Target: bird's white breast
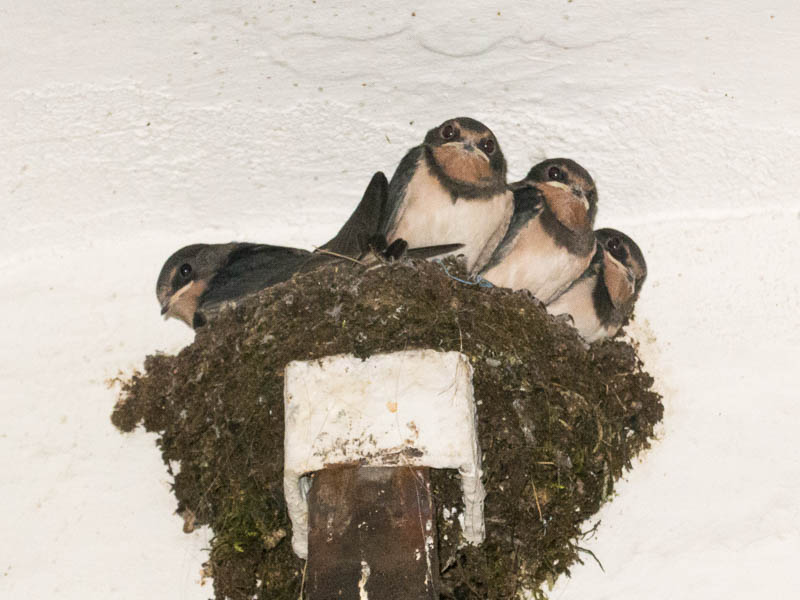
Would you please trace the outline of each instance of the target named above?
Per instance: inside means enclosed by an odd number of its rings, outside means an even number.
[[[458,198],[454,202],[451,195],[430,172],[422,158],[407,188],[406,197],[398,213],[395,226],[387,237],[390,243],[399,238],[406,240],[411,248],[440,244],[461,243],[465,246],[456,253],[465,255],[468,269],[472,271],[486,263],[504,234],[513,213],[513,197],[509,190],[488,199],[468,199]]]
[[[590,343],[614,334],[599,321],[593,302],[593,292],[597,281],[596,277],[588,277],[577,282],[565,292],[547,306],[547,311],[554,315],[568,314],[572,317],[574,325],[581,337]]]
[[[527,289],[540,300],[546,304],[560,295],[583,273],[590,263],[593,251],[584,257],[572,254],[565,248],[557,245],[553,239],[544,229],[539,218],[534,218],[525,224],[512,243],[512,247],[499,263],[484,273],[483,277],[497,286],[515,289]]]

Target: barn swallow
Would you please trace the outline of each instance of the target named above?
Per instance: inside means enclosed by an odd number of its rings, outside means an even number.
[[[347,258],[295,248],[240,242],[225,244],[196,244],[183,248],[172,255],[163,266],[157,282],[157,297],[161,307],[161,313],[165,318],[176,317],[194,328],[204,325],[210,315],[216,314],[223,305],[233,304],[248,296],[289,279],[297,272],[305,272],[326,264],[341,262]],[[409,258],[428,258],[458,250],[461,246],[456,244],[405,250],[405,241],[399,240],[392,246]]]
[[[359,260],[376,251],[383,257],[393,259],[405,256],[412,258],[428,258],[457,250],[462,246],[456,244],[407,249],[406,241],[399,239],[387,248],[383,237],[375,234],[381,212],[375,213],[374,206],[384,206],[387,187],[385,176],[379,172],[374,175],[357,209],[339,233],[327,245],[329,251],[313,252],[297,248],[240,242],[221,244],[194,244],[181,249],[168,258],[161,270],[156,284],[156,293],[164,318],[175,317],[195,328],[204,324],[209,314],[222,306],[289,279],[297,272],[310,270],[321,265],[344,260],[348,257]]]
[[[647,275],[647,266],[640,248],[630,237],[614,229],[602,229],[595,232],[598,246],[590,266],[582,276],[559,297],[546,307],[549,313],[556,315],[569,314],[580,335],[589,343],[614,336],[631,314],[636,300]]]
[[[157,279],[156,294],[161,307],[161,314],[166,318],[172,317],[181,319],[191,326],[201,298],[208,288],[210,282],[221,268],[228,262],[230,256],[240,244],[236,242],[225,244],[193,244],[180,249],[171,255],[164,264]]]
[[[514,213],[505,235],[487,264],[478,276],[497,286],[515,289],[527,289],[545,304],[555,299],[565,290],[588,268],[595,251],[595,240],[592,228],[597,208],[597,194],[595,185],[588,172],[572,160],[560,158],[547,160],[535,165],[524,179],[509,186],[514,195]]]
[[[468,270],[475,272],[488,260],[506,230],[513,211],[513,197],[506,184],[506,162],[495,136],[485,125],[471,118],[461,117],[446,121],[428,132],[422,144],[410,150],[401,161],[389,184],[388,203],[381,230],[389,243],[402,238],[412,247],[462,242]]]

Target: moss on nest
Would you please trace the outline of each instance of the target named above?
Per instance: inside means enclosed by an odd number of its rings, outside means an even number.
[[[572,327],[549,316],[530,294],[461,284],[446,276],[438,264],[406,261],[370,269],[350,263],[324,267],[268,289],[223,313],[176,356],[147,356],[143,370],[126,381],[111,420],[124,432],[139,426],[161,434],[158,441],[165,463],[179,462],[173,488],[188,531],[196,524],[209,524],[214,532],[207,571],[213,576],[216,598],[296,600],[301,592],[303,564],[291,551],[291,530],[282,493],[283,437],[283,368],[289,361],[345,353],[364,357],[380,352],[417,348],[458,350],[469,356],[475,368],[474,383],[485,472],[487,541],[479,547],[463,547],[456,513],[463,508],[456,472],[432,471],[432,480],[438,505],[438,526],[444,598],[513,598],[524,587],[538,590],[587,555],[577,541],[633,456],[645,447],[663,413],[661,403],[632,346],[617,340],[585,347]]]

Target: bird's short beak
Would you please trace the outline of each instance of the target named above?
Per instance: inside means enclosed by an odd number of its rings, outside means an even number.
[[[453,147],[468,153],[476,155],[480,157],[486,161],[486,162],[490,162],[488,156],[471,142],[454,141],[443,144],[443,146],[448,147]]]
[[[160,286],[157,291],[157,298],[161,307],[160,314],[166,318],[166,314],[169,310],[171,297],[169,293],[169,289],[168,286]]]
[[[567,185],[561,182],[555,181],[546,181],[545,184],[565,191],[569,193],[573,196],[580,199],[587,210],[589,209],[589,200],[585,196],[583,192],[580,188],[574,188]]]
[[[179,298],[191,288],[195,282],[192,280],[179,289],[173,294],[165,299],[162,303],[161,310],[161,315],[166,319],[172,316],[170,312],[173,306],[179,299]]]

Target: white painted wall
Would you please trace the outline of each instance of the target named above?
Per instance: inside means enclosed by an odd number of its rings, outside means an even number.
[[[206,533],[183,535],[152,435],[118,435],[107,418],[117,395],[104,380],[140,365],[145,352],[177,350],[193,337],[181,323],[160,321],[153,287],[158,270],[169,252],[189,242],[260,241],[309,247],[329,237],[350,212],[374,170],[391,171],[407,149],[420,141],[428,128],[453,115],[471,115],[489,124],[500,140],[515,179],[544,156],[567,155],[587,166],[601,191],[598,226],[616,226],[637,238],[652,271],[639,305],[635,335],[667,398],[662,438],[619,488],[619,496],[602,511],[600,532],[588,544],[604,563],[604,573],[590,559],[552,592],[556,600],[793,597],[800,593],[800,467],[795,442],[800,413],[795,375],[799,359],[800,109],[800,6],[792,0],[723,0],[478,2],[363,5],[306,0],[280,6],[277,2],[0,1],[0,309],[5,316],[0,353],[0,540],[0,596],[7,598],[207,598],[211,590],[198,584]]]

